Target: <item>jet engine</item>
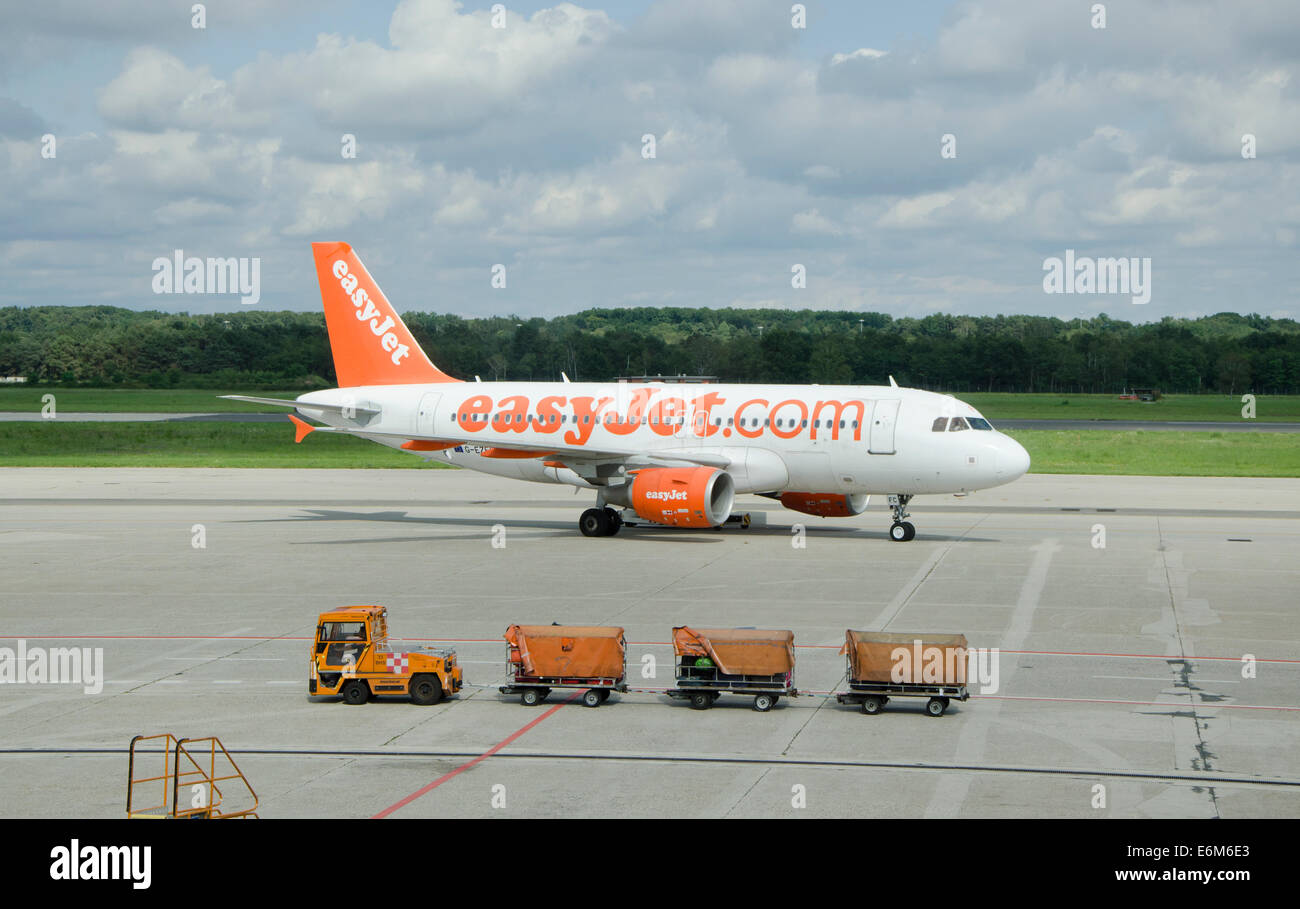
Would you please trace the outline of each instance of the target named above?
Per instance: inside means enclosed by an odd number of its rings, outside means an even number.
[[[636,471],[627,494],[628,504],[642,519],[663,525],[702,528],[719,526],[725,523],[732,510],[735,494],[734,482],[729,474],[720,469],[702,466],[686,468],[649,468]]]

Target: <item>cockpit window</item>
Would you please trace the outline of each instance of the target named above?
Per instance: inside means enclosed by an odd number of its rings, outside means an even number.
[[[945,432],[949,418],[944,417],[935,418],[932,428],[932,432]]]
[[[975,417],[973,417],[968,419],[970,425],[973,429],[980,430],[991,431],[992,429],[991,424],[986,419]]]
[[[963,431],[969,429],[970,427],[965,418],[959,416],[952,419],[948,432],[954,432]]]

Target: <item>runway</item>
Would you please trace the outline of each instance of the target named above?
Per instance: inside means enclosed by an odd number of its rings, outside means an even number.
[[[883,501],[855,519],[813,519],[747,496],[737,508],[764,513],[768,526],[700,532],[634,528],[605,540],[580,537],[574,524],[588,496],[454,470],[0,469],[0,646],[103,648],[104,685],[98,694],[70,684],[0,684],[0,814],[12,817],[123,816],[127,743],[134,734],[219,735],[259,792],[262,817],[664,817],[1252,817],[1300,815],[1300,563],[1300,480],[1036,476],[967,497],[917,497],[910,507],[919,534],[911,544],[889,542]],[[470,685],[458,698],[427,708],[399,701],[350,706],[306,697],[307,653],[316,613],[340,604],[386,604],[395,636],[456,647]],[[833,701],[845,670],[838,649],[846,628],[964,633],[973,647],[998,648],[998,682],[936,720],[901,698],[872,718]],[[656,692],[670,685],[672,625],[789,627],[796,635],[799,696],[762,715],[738,697],[697,712]],[[565,702],[562,691],[534,709],[497,694],[510,622],[623,625],[632,691],[595,710]]]

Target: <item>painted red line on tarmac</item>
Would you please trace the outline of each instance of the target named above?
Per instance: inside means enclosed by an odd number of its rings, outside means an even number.
[[[575,700],[583,693],[584,689],[578,689],[562,703],[554,706],[519,729],[515,732],[480,755],[438,778],[415,792],[376,814],[371,819],[381,819],[386,817],[496,753],[517,739],[565,706]]]

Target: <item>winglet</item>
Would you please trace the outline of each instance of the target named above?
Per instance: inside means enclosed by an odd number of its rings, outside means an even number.
[[[300,443],[309,434],[317,428],[294,415],[288,414],[288,419],[295,425],[295,444]]]

